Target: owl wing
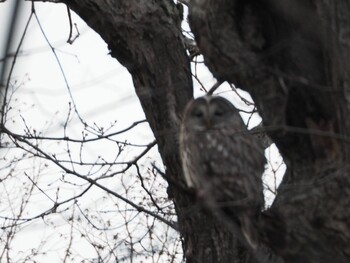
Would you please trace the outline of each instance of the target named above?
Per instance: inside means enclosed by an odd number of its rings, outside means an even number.
[[[259,142],[256,138],[249,134],[238,133],[233,135],[228,135],[224,133],[220,136],[216,136],[216,151],[214,154],[214,148],[211,149],[211,153],[207,158],[207,171],[209,171],[210,182],[210,186],[215,205],[212,200],[211,205],[217,207],[226,215],[238,223],[243,235],[252,248],[257,248],[259,237],[256,224],[260,212],[264,202],[262,180],[261,178],[264,171],[265,161],[264,151]]]
[[[200,189],[203,188],[203,183],[207,180],[206,175],[205,167],[203,165],[203,157],[202,153],[206,151],[206,144],[201,138],[201,133],[197,133],[187,130],[184,124],[181,128],[180,137],[180,152],[185,182],[188,187],[196,189]]]
[[[264,153],[255,137],[246,133],[226,134],[219,131],[217,135],[207,136],[212,138],[208,138],[208,150],[204,155],[203,161],[207,167],[209,181],[213,189],[214,195],[218,201],[235,202],[239,205],[239,202],[243,202],[243,205],[247,205],[247,201],[261,205],[263,200],[262,187],[262,175],[264,171],[265,161]]]

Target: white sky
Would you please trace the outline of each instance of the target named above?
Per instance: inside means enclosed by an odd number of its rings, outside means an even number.
[[[114,59],[108,53],[107,44],[78,17],[72,11],[72,19],[79,29],[80,35],[72,45],[66,44],[69,34],[69,26],[66,6],[61,4],[36,3],[35,8],[46,35],[50,42],[55,48],[67,79],[78,110],[84,120],[91,126],[95,123],[100,127],[108,127],[112,122],[117,121],[114,131],[122,129],[137,121],[145,118],[134,91],[130,74]],[[8,128],[18,133],[23,133],[27,126],[38,131],[44,131],[46,136],[63,136],[63,126],[68,113],[70,98],[67,87],[57,62],[34,18],[33,17],[13,74],[13,86],[17,88],[10,102],[13,108],[8,115]],[[69,215],[63,214],[52,219],[55,223],[64,225],[55,229],[44,226],[49,223],[39,220],[25,228],[14,242],[13,250],[18,251],[17,258],[21,258],[21,251],[28,251],[34,247],[40,246],[42,240],[52,236],[52,231],[68,232],[69,228],[66,220]],[[115,159],[115,152],[109,144],[100,143],[85,148],[85,160],[95,160],[100,155],[110,160]],[[53,251],[40,259],[44,262],[60,262],[65,245],[50,239],[45,247]],[[152,141],[153,137],[147,124],[143,124],[139,129],[129,133],[127,139],[135,143],[145,144]],[[106,201],[101,199],[102,191],[96,190],[81,201],[83,207],[87,208],[103,206]],[[21,16],[21,20],[16,40],[17,44],[30,14],[31,3],[25,2]],[[69,137],[80,138],[83,127],[76,117],[71,120],[68,130]],[[220,88],[222,95],[229,98],[237,107],[247,109],[243,102],[239,100],[227,85]],[[45,207],[49,208],[51,204],[39,194],[37,199],[31,207],[33,213],[42,211]],[[94,253],[82,240],[76,247],[75,253],[82,254],[87,257],[95,257]],[[199,75],[203,83],[209,88],[215,81],[209,72],[202,68]],[[7,21],[6,16],[9,12],[10,0],[0,4],[0,16],[3,21]],[[48,184],[57,176],[57,170],[50,171],[41,179]],[[52,144],[46,145],[54,152],[64,152],[64,146]],[[0,38],[4,39],[7,23],[0,23]],[[138,153],[133,151],[125,152],[122,158],[129,159]],[[194,80],[196,97],[203,94],[199,89],[199,85]],[[112,189],[118,189],[116,182],[108,181],[107,185]],[[53,197],[58,181],[47,193]],[[68,196],[77,189],[67,187],[66,192]],[[159,159],[155,148],[150,154],[153,158]],[[281,161],[275,157],[273,161],[276,168]],[[258,117],[252,120],[254,126],[261,121]],[[30,169],[33,164],[29,161],[24,171]],[[276,156],[277,149],[270,154]],[[243,114],[243,119],[247,120],[248,116]],[[3,41],[0,41],[0,51],[2,47]]]

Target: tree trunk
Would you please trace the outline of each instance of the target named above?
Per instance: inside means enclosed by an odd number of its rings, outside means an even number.
[[[194,2],[190,7],[190,25],[208,67],[219,80],[231,82],[250,93],[256,103],[266,130],[279,149],[287,166],[287,172],[278,191],[278,195],[263,226],[268,234],[267,243],[287,262],[348,262],[350,258],[350,216],[349,138],[349,83],[349,39],[350,5],[348,1],[315,0],[302,1],[288,0],[245,1],[241,0],[204,0]],[[277,237],[276,230],[282,231],[285,238],[283,245]]]
[[[350,212],[349,141],[348,134],[350,122],[347,118],[349,111],[350,3],[346,0],[192,0],[190,8],[190,23],[198,45],[208,67],[218,79],[231,82],[250,93],[255,101],[267,132],[280,150],[288,169],[272,208],[264,214],[261,230],[267,237],[260,241],[272,250],[286,262],[348,262],[350,257]],[[154,133],[166,170],[166,178],[169,184],[169,196],[175,203],[180,233],[184,241],[184,251],[187,262],[250,262],[263,261],[239,242],[235,235],[208,213],[196,207],[191,194],[183,186],[183,179],[178,150],[177,136],[179,121],[185,105],[192,97],[192,84],[189,60],[185,50],[180,25],[182,15],[171,0],[99,0],[62,0],[107,42],[113,56],[129,70],[147,119]]]

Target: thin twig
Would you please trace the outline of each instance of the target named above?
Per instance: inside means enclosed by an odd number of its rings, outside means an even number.
[[[97,180],[87,177],[69,169],[60,163],[52,156],[48,154],[41,149],[37,146],[24,139],[20,137],[13,137],[17,140],[27,145],[36,151],[40,153],[42,157],[50,161],[63,170],[65,173],[73,175],[88,182],[93,185],[103,190],[107,193],[118,198],[136,209],[137,211],[145,213],[152,216],[176,230],[178,230],[178,227],[175,222],[171,222],[160,216],[158,214],[138,205],[130,200],[113,191],[101,184]],[[148,148],[142,153],[134,160],[135,162],[141,158],[146,152],[156,144],[155,140],[153,143],[151,143],[149,148]],[[9,135],[11,132],[7,130]]]

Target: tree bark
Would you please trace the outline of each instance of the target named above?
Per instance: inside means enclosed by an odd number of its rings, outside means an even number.
[[[190,2],[190,25],[206,64],[218,80],[231,82],[250,93],[255,101],[267,132],[276,144],[282,155],[287,166],[287,172],[278,191],[278,195],[262,227],[268,234],[267,243],[287,262],[348,262],[350,258],[350,220],[349,206],[350,202],[349,155],[349,78],[350,70],[348,58],[349,53],[350,5],[348,1],[314,0],[303,1],[285,0],[248,1],[234,0],[205,0]],[[283,231],[285,239],[282,246],[276,231]]]
[[[263,214],[261,228],[264,238],[260,242],[270,248],[286,262],[348,262],[350,257],[350,219],[349,134],[350,122],[347,118],[349,114],[350,54],[350,3],[346,0],[191,0],[190,5],[190,24],[198,45],[207,65],[217,79],[233,83],[251,94],[263,119],[264,127],[279,149],[288,168],[273,206]],[[184,241],[184,252],[187,262],[249,262],[264,261],[240,243],[235,235],[215,218],[201,209],[197,209],[194,199],[183,186],[183,178],[178,149],[177,134],[179,122],[185,105],[192,97],[192,84],[189,60],[185,50],[180,27],[180,15],[174,3],[169,0],[102,0],[97,2],[92,0],[62,0],[107,42],[112,55],[127,68],[132,76],[135,88],[151,128],[156,138],[159,150],[166,168],[166,178],[169,184],[169,197],[174,200],[180,232]],[[273,258],[267,262],[276,262]]]

